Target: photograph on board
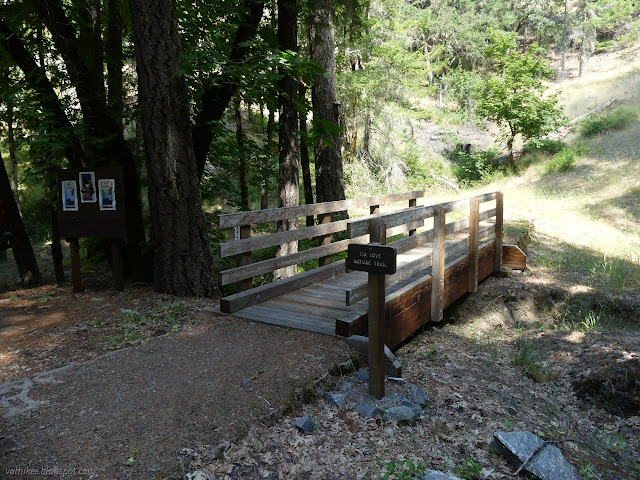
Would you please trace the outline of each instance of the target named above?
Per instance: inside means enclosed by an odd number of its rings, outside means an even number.
[[[66,180],[61,182],[62,186],[62,205],[63,211],[78,211],[77,184],[75,180]]]
[[[115,179],[101,179],[98,181],[99,189],[99,200],[100,210],[116,210],[115,185]]]
[[[81,196],[81,203],[96,203],[95,172],[79,172],[79,181]]]

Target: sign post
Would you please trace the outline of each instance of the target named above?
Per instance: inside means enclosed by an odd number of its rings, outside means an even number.
[[[369,378],[369,394],[377,398],[382,398],[384,394],[384,360],[385,310],[385,274],[395,274],[397,253],[395,247],[386,246],[386,225],[379,219],[371,219],[369,226],[371,244],[349,244],[348,249],[348,256],[345,264],[348,269],[368,272],[368,330]]]

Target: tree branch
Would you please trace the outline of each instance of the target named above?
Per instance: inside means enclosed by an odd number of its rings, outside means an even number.
[[[73,132],[73,126],[64,111],[62,104],[46,74],[45,69],[39,66],[18,37],[4,21],[0,19],[0,44],[23,72],[27,81],[35,91],[43,108],[51,114],[57,128],[68,133],[68,141],[65,145],[65,155],[73,168],[82,168],[84,161],[84,152],[79,140]]]
[[[227,76],[223,71],[222,76],[208,82],[203,91],[200,103],[201,108],[196,118],[192,133],[197,165],[198,178],[201,179],[213,136],[212,124],[220,120],[227,106],[238,87],[238,79]],[[244,0],[243,5],[249,9],[248,15],[238,28],[229,56],[229,63],[236,63],[242,61],[250,49],[245,43],[255,36],[264,11],[264,1]]]

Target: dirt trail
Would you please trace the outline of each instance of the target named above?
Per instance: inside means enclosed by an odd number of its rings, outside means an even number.
[[[219,317],[176,334],[157,337],[140,346],[111,352],[84,363],[70,365],[29,378],[23,378],[0,385],[0,455],[3,460],[1,478],[47,478],[8,474],[9,468],[96,470],[93,475],[76,475],[71,478],[128,479],[164,478],[180,469],[176,454],[184,445],[213,444],[229,440],[246,431],[247,427],[289,402],[294,389],[324,373],[329,366],[347,360],[351,352],[343,342],[327,336],[247,322],[229,317]]]

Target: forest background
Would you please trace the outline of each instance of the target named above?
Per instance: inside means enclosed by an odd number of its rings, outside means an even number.
[[[212,227],[215,213],[325,201],[412,189],[447,189],[487,183],[498,175],[517,175],[527,163],[517,154],[521,147],[559,153],[555,168],[564,169],[578,153],[560,144],[538,140],[577,112],[562,111],[553,83],[567,77],[566,58],[577,58],[579,77],[593,54],[629,49],[640,37],[640,6],[630,0],[562,1],[439,1],[359,0],[150,2],[33,0],[0,4],[0,76],[3,167],[0,171],[0,189],[5,211],[5,230],[13,233],[13,255],[23,283],[37,284],[43,280],[30,243],[50,242],[58,282],[64,278],[62,244],[58,230],[57,174],[61,169],[121,165],[125,176],[128,274],[132,280],[149,281],[152,274],[157,291],[187,295],[212,295],[217,290],[215,272],[224,266],[212,253],[223,235]],[[84,241],[89,256],[99,256],[106,248],[97,240]],[[472,153],[458,151],[458,144],[474,144]],[[633,112],[617,112],[628,121]]]

